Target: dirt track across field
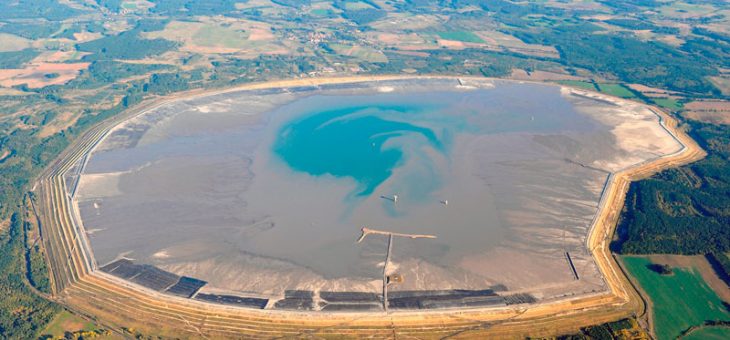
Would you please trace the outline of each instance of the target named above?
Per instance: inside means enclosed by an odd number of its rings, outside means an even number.
[[[74,142],[38,179],[34,191],[38,204],[44,244],[50,268],[54,299],[78,312],[103,320],[105,324],[136,329],[144,334],[188,338],[232,338],[316,337],[389,338],[399,337],[434,338],[523,338],[527,336],[548,336],[573,332],[584,326],[615,320],[633,315],[641,317],[645,314],[645,303],[622,271],[610,251],[609,246],[630,182],[649,176],[658,171],[701,159],[705,154],[695,142],[677,127],[677,121],[657,109],[653,109],[663,125],[684,147],[678,152],[612,174],[607,183],[587,243],[609,288],[607,292],[533,304],[465,310],[408,311],[385,313],[315,313],[235,308],[165,295],[124,281],[96,270],[86,234],[75,221],[77,217],[64,175],[74,168],[111,128],[122,121],[152,108],[181,98],[247,89],[305,86],[413,78],[414,76],[372,76],[361,77],[302,79],[253,84],[232,89],[210,91],[196,90],[146,102],[89,130]],[[606,100],[620,100],[606,96],[575,90],[582,94]]]

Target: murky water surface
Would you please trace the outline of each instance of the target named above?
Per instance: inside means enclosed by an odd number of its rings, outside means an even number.
[[[355,244],[362,226],[389,231],[435,235],[436,239],[395,239],[393,261],[401,270],[419,276],[419,269],[439,282],[459,274],[470,287],[508,282],[475,269],[471,256],[484,256],[497,247],[523,248],[562,263],[562,248],[584,253],[583,241],[607,172],[586,165],[621,154],[608,127],[577,111],[573,102],[560,92],[560,87],[499,82],[495,88],[464,90],[449,80],[431,84],[411,87],[401,81],[390,84],[394,91],[380,94],[375,86],[296,93],[231,93],[170,104],[123,124],[100,145],[87,164],[77,197],[81,213],[99,265],[123,256],[209,281],[227,289],[263,290],[259,283],[249,285],[246,277],[287,270],[304,280],[346,280],[347,284],[367,283],[381,278],[385,247],[384,236],[370,235],[363,243]],[[298,288],[308,283],[282,278],[282,288]]]

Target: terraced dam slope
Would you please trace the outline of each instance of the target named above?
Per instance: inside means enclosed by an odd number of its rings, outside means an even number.
[[[686,135],[677,129],[675,121],[660,111],[652,108],[662,126],[681,146],[678,150],[614,171],[608,175],[585,241],[585,246],[606,287],[589,293],[539,299],[535,302],[518,301],[510,304],[469,306],[446,309],[403,309],[386,313],[382,311],[365,311],[329,312],[326,308],[320,311],[296,311],[272,308],[273,301],[262,305],[260,301],[248,301],[249,309],[218,303],[220,299],[191,299],[186,292],[199,289],[197,281],[171,278],[178,286],[170,293],[170,283],[158,290],[122,278],[111,269],[102,270],[96,260],[75,199],[78,175],[82,173],[90,151],[94,149],[107,133],[121,122],[182,97],[208,96],[212,93],[192,92],[148,103],[91,129],[73,145],[39,178],[34,191],[42,224],[42,234],[51,271],[53,294],[58,301],[82,313],[99,318],[110,324],[134,328],[156,334],[186,337],[195,336],[265,338],[280,336],[343,334],[352,336],[391,337],[395,334],[432,338],[454,335],[465,337],[513,337],[549,335],[572,331],[580,327],[643,312],[643,303],[619,267],[608,248],[630,181],[645,177],[665,168],[688,163],[704,156],[703,151]],[[391,82],[433,79],[456,82],[456,78],[424,77],[379,77],[375,78],[340,78],[257,84],[225,91],[232,91],[311,87],[374,81],[382,88]],[[624,101],[588,92],[569,90],[576,95],[616,103]],[[298,301],[307,299],[307,295],[291,292],[283,300]],[[470,81],[478,83],[486,80],[461,78],[458,86],[468,86]],[[317,297],[325,301],[335,296],[318,292]],[[252,309],[249,305],[256,305],[263,309]]]

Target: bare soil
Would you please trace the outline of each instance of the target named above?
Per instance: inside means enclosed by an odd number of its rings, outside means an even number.
[[[22,84],[26,84],[31,88],[39,88],[50,85],[61,85],[77,77],[80,71],[88,68],[89,63],[39,63],[29,65],[23,69],[4,69],[0,70],[0,86],[10,87]],[[56,77],[48,77],[49,74],[54,74]]]
[[[684,105],[686,110],[683,114],[685,117],[690,119],[707,122],[718,124],[730,124],[730,101],[694,101]]]

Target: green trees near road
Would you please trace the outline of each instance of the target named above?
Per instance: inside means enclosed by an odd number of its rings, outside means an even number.
[[[33,294],[23,281],[24,271],[22,267],[25,262],[17,260],[24,258],[23,254],[25,250],[23,245],[24,235],[23,223],[18,212],[12,214],[9,229],[0,234],[0,338],[17,339],[29,339],[36,338],[45,326],[60,309],[60,307]]]

